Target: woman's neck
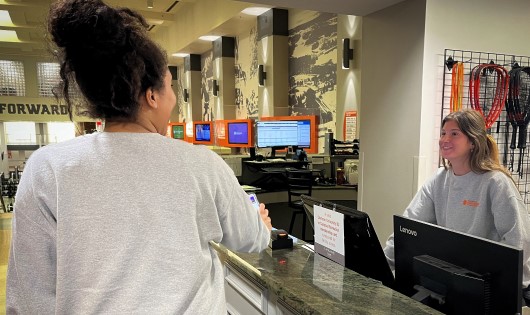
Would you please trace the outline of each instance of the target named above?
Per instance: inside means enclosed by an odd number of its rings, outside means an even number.
[[[143,133],[158,133],[155,127],[151,124],[147,124],[140,122],[114,122],[106,121],[104,131],[107,132],[120,132]]]
[[[471,168],[469,162],[465,163],[457,163],[451,162],[451,167],[453,171],[453,173],[457,176],[461,176],[471,172]]]

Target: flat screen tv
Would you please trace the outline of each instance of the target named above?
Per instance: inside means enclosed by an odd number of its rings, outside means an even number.
[[[342,213],[344,218],[344,265],[345,267],[365,276],[382,282],[386,286],[392,288],[394,283],[394,278],[383,251],[374,228],[367,213],[348,207],[323,200],[316,199],[306,195],[302,195],[301,198],[306,213],[311,224],[316,230],[314,219],[314,207],[317,205],[330,210]],[[319,245],[315,243],[315,249]]]
[[[482,238],[459,232],[436,225],[395,215],[394,220],[395,268],[395,284],[397,290],[446,314],[520,314],[522,310],[522,268],[523,250]]]
[[[260,148],[284,148],[288,146],[294,146],[298,145],[298,122],[294,120],[290,121],[258,121],[256,125],[257,133],[257,146]]]
[[[171,137],[174,139],[178,139],[183,140],[185,137],[185,125],[183,124],[170,124],[171,132]]]
[[[253,147],[253,131],[252,133],[253,125],[253,120],[248,119],[240,120],[227,120],[225,129],[227,134],[227,141],[226,146],[231,147]]]
[[[197,122],[193,122],[193,132],[194,130],[193,142],[194,144],[198,144],[213,145],[213,123],[210,121],[201,121]]]
[[[285,148],[291,146],[295,146],[299,148],[304,148],[307,153],[318,153],[318,121],[317,116],[271,116],[269,117],[262,117],[256,125],[257,141],[257,147]],[[274,132],[268,132],[261,136],[260,135],[260,129],[265,129],[265,131],[270,131],[270,126],[274,126],[274,124],[270,125],[266,124],[261,126],[257,124],[261,122],[277,122],[277,127],[284,127],[279,130],[278,129]],[[279,134],[280,130],[283,133]]]

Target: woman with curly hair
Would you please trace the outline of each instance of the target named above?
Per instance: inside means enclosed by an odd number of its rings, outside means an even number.
[[[7,314],[226,314],[223,268],[210,241],[220,243],[236,251],[259,252],[267,247],[270,236],[271,222],[264,204],[256,211],[227,164],[216,154],[201,146],[196,146],[164,136],[175,99],[165,54],[146,34],[147,22],[131,9],[110,7],[99,0],[60,0],[52,3],[49,14],[49,29],[61,67],[62,91],[71,115],[76,112],[106,121],[104,132],[84,136],[37,150],[28,160],[17,192],[13,218],[12,243],[7,277],[6,306]],[[69,88],[75,82],[86,99],[86,106],[80,107],[73,103],[68,94]]]

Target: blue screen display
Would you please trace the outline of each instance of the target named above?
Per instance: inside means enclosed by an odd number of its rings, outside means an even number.
[[[198,141],[210,141],[211,137],[211,131],[210,124],[196,124],[195,127],[195,140]]]
[[[248,123],[244,122],[230,122],[232,123],[228,123],[228,143],[233,144],[248,144]]]

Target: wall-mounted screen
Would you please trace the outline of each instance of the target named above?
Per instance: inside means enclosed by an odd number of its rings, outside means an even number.
[[[316,116],[272,116],[270,117],[262,117],[260,121],[256,123],[257,141],[257,147],[276,147],[278,148],[290,146],[295,146],[305,148],[307,153],[318,153],[318,121]]]
[[[172,138],[177,139],[184,139],[184,132],[185,130],[184,125],[172,125],[171,128],[171,134]]]
[[[209,145],[213,144],[213,126],[212,122],[208,121],[202,121],[200,122],[194,122],[194,135],[193,139],[194,139],[193,143],[198,144],[209,144]]]
[[[294,121],[258,121],[256,125],[257,131],[257,146],[261,148],[276,147],[281,147],[294,146],[298,145],[298,122],[293,120]]]
[[[249,143],[249,123],[247,122],[229,122],[227,123],[228,135],[228,143],[231,144],[241,144],[248,145]]]

